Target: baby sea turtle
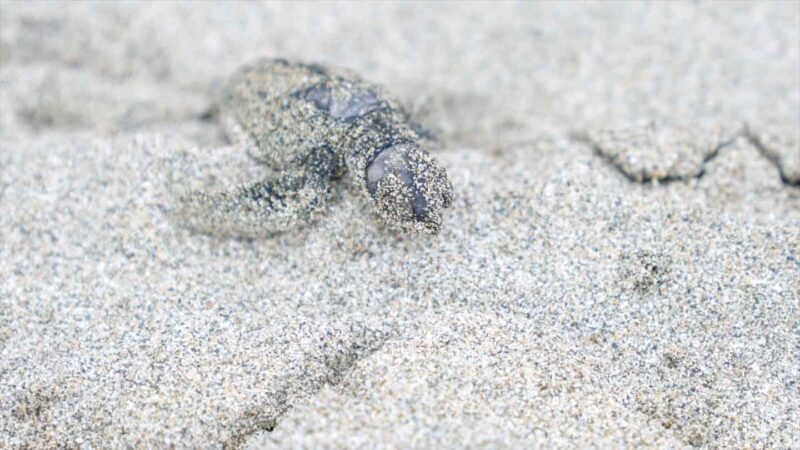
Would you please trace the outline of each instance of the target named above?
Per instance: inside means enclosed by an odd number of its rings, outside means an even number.
[[[217,115],[230,139],[241,144],[258,160],[272,166],[277,176],[227,191],[215,192],[193,192],[181,198],[179,215],[190,228],[215,234],[258,236],[282,232],[310,220],[331,197],[331,183],[345,179],[370,198],[376,213],[390,228],[434,234],[441,228],[443,210],[451,205],[453,195],[451,183],[440,163],[420,146],[421,139],[399,102],[380,87],[345,71],[329,69],[315,64],[291,63],[281,59],[261,59],[237,71],[225,86]]]

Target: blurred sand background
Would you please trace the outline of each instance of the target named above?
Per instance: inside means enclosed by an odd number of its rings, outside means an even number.
[[[788,185],[800,172],[800,7],[797,3],[654,3],[434,4],[48,3],[4,2],[0,4],[0,448],[455,448],[618,447],[797,448],[800,421],[800,187]],[[365,200],[343,186],[321,220],[298,231],[263,240],[224,239],[189,233],[170,215],[176,194],[190,188],[228,186],[269,173],[225,141],[207,114],[224,79],[240,65],[263,55],[344,66],[395,91],[443,143],[436,153],[453,178],[457,197],[439,237],[397,237],[376,223]],[[582,138],[598,130],[651,122],[689,130],[678,144],[639,148],[632,140],[591,146]],[[640,184],[630,179],[662,171],[677,181]]]

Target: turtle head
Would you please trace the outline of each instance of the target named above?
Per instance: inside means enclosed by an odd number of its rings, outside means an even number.
[[[376,206],[378,214],[391,227],[433,234],[439,233],[443,218],[443,210],[449,207],[453,198],[452,185],[445,171],[434,158],[415,143],[399,143],[386,148],[379,152],[366,168],[366,187]]]

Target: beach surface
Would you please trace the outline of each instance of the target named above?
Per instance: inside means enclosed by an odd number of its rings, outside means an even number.
[[[800,425],[800,7],[797,3],[656,3],[433,4],[45,3],[4,2],[0,4],[0,448],[779,448],[797,448]],[[219,189],[269,176],[270,171],[227,142],[210,116],[222,83],[237,67],[263,55],[345,67],[392,90],[441,142],[432,152],[448,170],[456,195],[438,236],[403,236],[381,227],[363,196],[343,184],[318,220],[297,230],[266,239],[235,239],[192,233],[174,215],[176,199],[190,189]]]

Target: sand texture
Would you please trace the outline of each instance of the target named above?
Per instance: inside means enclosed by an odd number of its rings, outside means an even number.
[[[4,2],[0,4],[0,448],[684,448],[797,448],[800,429],[800,4],[794,3],[640,3],[446,4],[33,3]],[[226,142],[211,117],[221,85],[238,66],[265,55],[346,67],[392,90],[439,140],[432,151],[449,173],[456,196],[437,237],[411,237],[382,228],[364,197],[346,184],[337,185],[331,205],[310,225],[268,239],[232,239],[191,232],[177,219],[175,199],[188,190],[226,188],[271,174],[239,148]]]

